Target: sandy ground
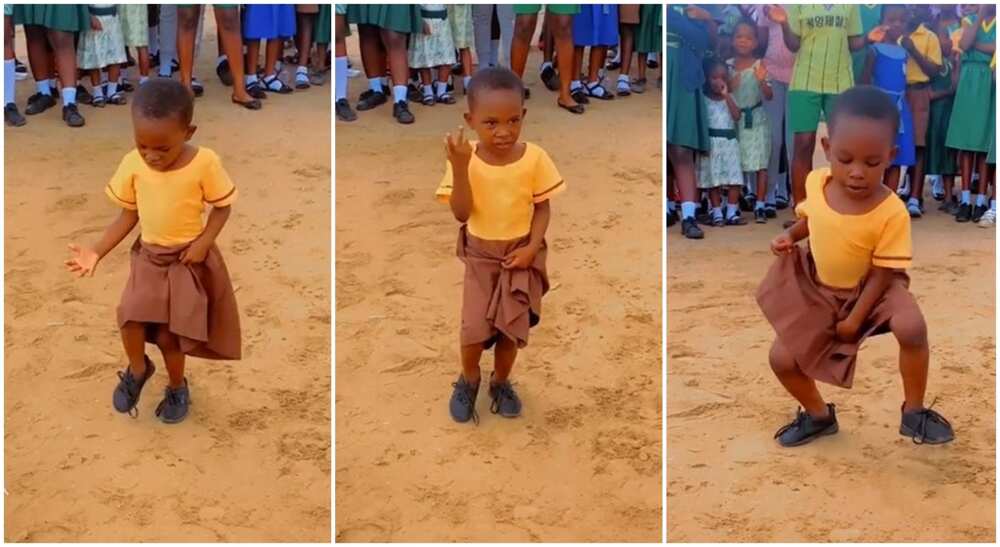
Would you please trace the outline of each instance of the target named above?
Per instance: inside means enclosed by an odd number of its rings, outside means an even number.
[[[462,266],[454,254],[458,223],[433,197],[446,161],[441,138],[460,123],[464,105],[411,106],[418,121],[404,128],[391,119],[391,104],[361,114],[355,123],[336,122],[337,183],[336,537],[341,541],[659,541],[661,537],[661,169],[661,96],[658,90],[591,106],[580,118],[556,108],[555,97],[537,79],[538,51],[529,60],[527,82],[533,93],[522,138],[545,147],[566,179],[569,191],[555,199],[549,232],[551,292],[544,299],[542,321],[519,356],[512,378],[526,406],[522,418],[508,420],[490,414],[485,387],[477,401],[481,424],[455,424],[446,411],[452,383],[459,372],[458,338]],[[366,84],[362,77],[352,81],[349,96],[353,102]],[[359,67],[357,44],[349,41],[349,51]],[[492,355],[483,359],[484,375],[492,369]]]
[[[29,118],[27,127],[5,130],[5,486],[5,541],[330,541],[330,87],[323,87],[285,97],[271,96],[260,113],[236,108],[214,74],[215,36],[209,12],[204,50],[195,71],[206,83],[206,94],[196,103],[194,143],[216,149],[242,194],[219,241],[237,289],[243,329],[244,360],[228,364],[189,360],[193,404],[188,419],[180,425],[165,426],[153,416],[167,380],[158,350],[148,349],[159,370],[140,399],[138,420],[115,413],[110,398],[124,360],[115,323],[115,308],[128,273],[126,252],[133,236],[107,257],[94,278],[76,281],[62,267],[68,241],[94,241],[117,214],[101,190],[132,143],[128,107],[80,108],[88,123],[82,130],[64,127],[57,108]],[[21,109],[35,85],[30,78],[17,84]]]
[[[898,372],[898,346],[891,335],[868,339],[862,350],[853,390],[821,386],[825,398],[837,404],[841,433],[800,448],[782,449],[772,438],[773,432],[793,418],[796,404],[772,375],[766,358],[774,333],[754,301],[755,290],[773,259],[768,246],[789,211],[765,226],[707,228],[705,241],[686,241],[673,226],[668,234],[667,523],[667,541],[808,542],[991,542],[995,541],[995,231],[960,224],[935,209],[939,203],[928,198],[929,215],[912,223],[915,253],[911,287],[925,315],[931,338],[931,370],[927,399],[953,423],[957,439],[947,446],[917,446],[898,433],[902,387]]]

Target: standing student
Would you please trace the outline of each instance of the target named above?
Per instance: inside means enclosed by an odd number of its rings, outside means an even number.
[[[27,121],[17,108],[15,95],[16,65],[14,53],[14,43],[13,5],[4,3],[4,45],[5,49],[4,56],[4,105],[5,123],[10,126],[17,127],[25,125]]]
[[[77,61],[80,69],[89,73],[92,89],[92,106],[101,108],[106,104],[121,105],[126,104],[124,89],[118,89],[121,66],[126,60],[124,39],[116,5],[112,4],[90,4],[88,8],[91,21],[90,27],[81,33],[77,53]],[[108,72],[109,81],[105,85],[101,85],[101,73],[105,68]]]
[[[938,209],[953,215],[957,213],[958,207],[953,198],[954,179],[957,172],[956,151],[946,146],[946,140],[954,99],[954,94],[957,87],[959,70],[958,61],[953,58],[951,33],[959,27],[957,19],[951,10],[952,20],[947,17],[948,10],[943,10],[936,26],[942,53],[942,69],[930,79],[931,98],[926,142],[925,165],[925,173],[941,177],[943,189],[943,202]]]
[[[706,82],[703,90],[709,138],[709,148],[707,154],[698,155],[698,188],[708,192],[711,209],[712,224],[718,227],[729,225],[733,226],[746,224],[746,220],[739,215],[739,200],[743,178],[741,167],[741,150],[737,125],[741,121],[743,114],[730,92],[728,78],[729,69],[719,58],[711,58],[706,61],[705,72]],[[722,206],[723,195],[727,201],[724,213]]]
[[[571,82],[570,90],[575,102],[587,104],[589,96],[600,100],[612,100],[615,95],[602,85],[601,71],[604,67],[608,48],[618,45],[618,6],[613,4],[581,4],[579,13],[573,17],[574,56],[573,75],[583,74],[582,68],[584,53],[588,46],[590,50],[586,82],[575,79]]]
[[[283,41],[296,35],[295,5],[290,4],[249,4],[244,9],[243,35],[246,43],[246,86],[249,94],[260,90],[282,94],[292,93],[293,89],[280,79],[277,65],[282,49]],[[265,40],[265,62],[263,68],[263,81],[258,80],[260,40]]]
[[[140,85],[148,79],[150,70],[149,41],[148,6],[144,4],[118,4],[119,19],[126,48],[134,48],[136,55],[136,63],[139,76],[138,80]],[[123,85],[123,80],[118,82],[119,86]]]
[[[422,86],[422,103],[427,106],[432,106],[437,103],[452,104],[457,102],[448,90],[448,81],[452,66],[456,61],[454,44],[451,32],[451,26],[447,19],[448,14],[447,7],[443,4],[421,4],[420,9],[424,27],[423,32],[410,34],[408,54],[409,68],[418,70]]]
[[[544,61],[540,68],[540,77],[548,88],[558,90],[557,106],[574,114],[583,114],[586,108],[574,98],[570,90],[571,84],[576,77],[573,71],[574,58],[573,29],[573,17],[580,12],[580,4],[551,4],[546,6],[545,23],[547,35],[551,37],[552,45],[546,47]],[[512,70],[523,78],[524,68],[537,24],[538,13],[541,9],[541,4],[516,4],[513,11],[516,15],[514,39],[511,50]],[[553,67],[553,49],[558,67],[558,72]],[[558,86],[556,87],[556,71],[558,75]]]
[[[765,202],[765,215],[769,218],[776,218],[778,209],[784,209],[788,204],[788,189],[790,182],[791,155],[793,150],[793,138],[790,121],[787,116],[788,110],[787,96],[793,68],[795,56],[787,47],[782,36],[782,27],[770,20],[767,14],[768,5],[759,5],[754,15],[759,26],[758,39],[764,48],[763,64],[769,75],[772,92],[772,99],[763,103],[770,123],[770,153],[768,167],[768,187]],[[780,172],[784,166],[784,173]]]
[[[447,4],[447,17],[451,29],[453,44],[459,55],[459,61],[462,67],[461,72],[463,88],[463,94],[467,91],[472,73],[472,52],[474,45],[474,29],[472,17],[472,4]]]
[[[768,187],[768,167],[772,151],[770,145],[770,122],[763,104],[772,99],[773,95],[766,68],[756,54],[758,47],[756,25],[750,19],[741,19],[733,28],[732,48],[735,57],[728,61],[733,99],[740,109],[741,115],[738,131],[742,172],[754,180],[754,199],[750,200],[756,223],[766,223],[765,201]]]
[[[417,5],[385,5],[349,4],[347,10],[347,23],[357,24],[362,61],[370,88],[362,93],[357,104],[357,111],[364,111],[373,109],[387,102],[387,71],[392,75],[393,117],[401,124],[411,124],[416,120],[408,107],[406,83],[409,75],[407,52],[407,34],[423,32],[423,22]]]
[[[351,107],[347,99],[348,75],[348,68],[346,44],[346,37],[351,33],[346,19],[347,11],[347,4],[335,4],[336,15],[335,44],[335,63],[334,67],[335,89],[335,113],[337,118],[342,121],[348,122],[356,120],[357,116]]]

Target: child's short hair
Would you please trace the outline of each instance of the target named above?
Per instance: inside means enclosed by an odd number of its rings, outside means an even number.
[[[755,40],[757,37],[756,32],[757,28],[757,24],[753,20],[746,16],[741,16],[734,24],[732,28],[732,34],[735,36],[737,28],[744,25],[750,27]]]
[[[860,85],[851,88],[839,95],[836,99],[828,120],[829,132],[833,133],[840,118],[845,115],[884,121],[892,126],[894,135],[898,130],[900,122],[899,112],[896,103],[888,94],[873,86],[865,85]]]
[[[911,17],[912,15],[907,5],[899,4],[884,4],[882,7],[882,12],[880,18],[880,22],[885,20],[887,14],[897,9],[901,10],[906,14],[907,18]]]
[[[153,78],[138,86],[134,96],[132,106],[133,112],[146,118],[155,119],[163,119],[176,116],[184,125],[188,125],[192,122],[194,102],[192,93],[184,85],[177,81],[165,78]]]
[[[476,94],[484,90],[508,90],[515,91],[521,96],[523,102],[524,85],[521,79],[513,72],[505,68],[497,67],[493,68],[488,68],[477,71],[471,78],[467,92],[468,98],[470,105],[475,101]]]

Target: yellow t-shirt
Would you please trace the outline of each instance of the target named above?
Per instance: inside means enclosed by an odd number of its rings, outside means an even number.
[[[942,53],[939,39],[936,33],[931,31],[922,24],[909,35],[917,51],[929,61],[938,65],[942,65]],[[922,69],[912,56],[908,56],[906,67],[906,76],[907,84],[912,84],[929,82],[930,78]]]
[[[895,269],[904,269],[911,266],[912,256],[911,223],[909,215],[902,201],[894,195],[887,196],[885,200],[868,213],[857,215],[844,214],[834,211],[826,201],[824,189],[831,176],[829,167],[811,171],[806,182],[807,199],[795,208],[799,216],[807,219],[809,231],[809,245],[815,261],[819,281],[825,285],[836,288],[854,288],[864,279],[872,266]]]
[[[189,164],[179,169],[164,172],[154,170],[147,166],[136,149],[124,157],[106,188],[105,192],[114,203],[126,209],[138,211],[142,241],[167,247],[183,245],[197,238],[204,230],[203,215],[206,204],[216,207],[230,206],[238,196],[237,189],[224,169],[217,154],[208,148],[200,147]]]
[[[522,158],[510,164],[499,166],[490,165],[481,160],[474,152],[469,165],[469,181],[472,192],[473,206],[467,225],[468,231],[479,239],[494,240],[514,240],[529,234],[535,205],[565,190],[566,185],[551,159],[543,149],[531,143],[526,143],[526,148]],[[436,196],[440,202],[448,204],[453,186],[453,173],[450,161],[446,161],[445,173],[436,192]],[[479,143],[472,142],[474,149]]]

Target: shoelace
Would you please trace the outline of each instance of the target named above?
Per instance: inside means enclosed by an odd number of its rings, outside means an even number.
[[[918,412],[920,419],[919,425],[917,429],[917,433],[910,438],[914,444],[924,444],[926,437],[926,431],[928,422],[933,421],[946,426],[951,427],[950,422],[941,415],[932,409],[932,408],[937,401],[936,397],[928,407]]]
[[[514,400],[514,395],[512,387],[510,383],[504,383],[494,387],[496,395],[492,400],[490,409],[493,414],[498,414],[500,410],[501,401],[507,399]]]
[[[165,405],[178,405],[182,403],[181,389],[173,390],[175,389],[166,388],[165,397],[158,405],[155,412],[155,416],[160,416]]]
[[[796,418],[790,423],[783,426],[774,434],[774,438],[778,438],[784,433],[789,430],[800,427],[804,424],[807,416],[807,413],[803,411],[801,407],[798,407]]]
[[[140,387],[131,373],[117,371],[117,374],[121,382],[118,389],[121,390],[124,388],[124,392],[130,400],[135,398],[139,391]],[[127,412],[128,415],[133,418],[137,418],[138,414],[138,410],[136,405],[133,405]]]
[[[479,425],[479,417],[474,405],[472,396],[473,390],[471,386],[467,384],[460,386],[459,382],[455,382],[451,385],[458,390],[458,400],[461,404],[472,407],[472,418],[475,425]]]

